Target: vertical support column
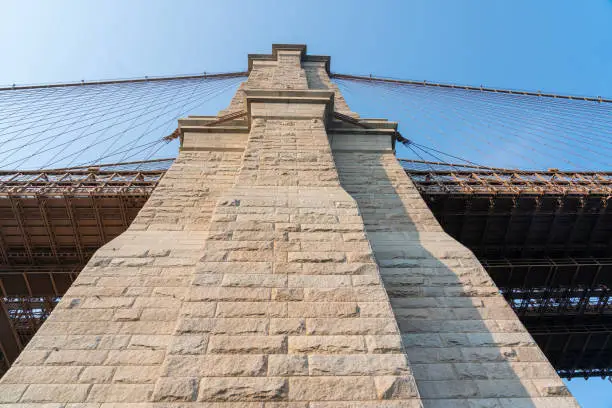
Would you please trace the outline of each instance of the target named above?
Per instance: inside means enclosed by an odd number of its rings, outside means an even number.
[[[420,407],[418,394],[402,348],[398,329],[369,247],[355,201],[340,187],[325,127],[332,105],[332,91],[290,91],[245,89],[251,128],[237,182],[217,202],[203,256],[196,267],[187,301],[183,303],[180,319],[153,398],[157,401],[181,400],[209,402],[266,401],[265,406],[276,407],[275,401],[291,402],[291,407],[346,407]],[[277,76],[302,77],[283,69]]]

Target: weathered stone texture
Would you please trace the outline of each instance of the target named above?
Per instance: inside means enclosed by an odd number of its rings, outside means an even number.
[[[215,315],[193,318],[181,312],[175,337],[207,335],[207,349],[197,357],[172,355],[167,357],[161,382],[175,384],[182,378],[200,377],[197,401],[205,402],[268,401],[354,401],[357,407],[361,401],[418,400],[416,388],[404,353],[398,347],[369,353],[363,335],[385,334],[400,343],[399,332],[364,233],[364,227],[355,202],[340,186],[324,122],[324,104],[266,100],[251,104],[251,127],[237,181],[217,202],[209,229],[212,235],[207,239],[203,254],[195,268],[191,288],[182,306],[198,302],[216,302]],[[284,82],[295,88],[305,87],[303,71],[295,54],[285,60],[279,52],[279,59],[293,69],[264,69],[261,75],[252,75],[246,83],[246,93],[253,86],[274,88],[276,78],[288,77]],[[354,285],[352,277],[364,277]],[[342,233],[352,234],[344,241]]]
[[[182,152],[128,230],[96,253],[15,364],[0,381],[1,402],[23,402],[30,406],[36,403],[53,402],[61,403],[72,402],[146,402],[151,400],[166,354],[182,347],[171,343],[180,307],[191,282],[194,267],[201,255],[213,209],[220,194],[233,183],[241,162],[242,152]],[[190,351],[196,350],[201,343],[192,340]],[[191,312],[196,314],[205,312],[205,306]]]
[[[402,340],[425,407],[518,407],[574,407],[578,406],[533,340],[501,295],[486,272],[472,253],[444,232],[395,158],[387,136],[375,136],[379,141],[350,142],[351,135],[335,135],[335,161],[343,187],[356,199],[396,319],[402,334]],[[385,150],[380,149],[384,142],[388,145]]]
[[[356,118],[328,77],[325,58],[305,57],[300,47],[276,47],[273,56],[251,56],[251,73],[225,113],[249,109],[249,118],[227,126],[208,126],[202,117],[184,119],[182,152],[127,232],[99,250],[13,367],[0,382],[0,402],[17,406],[46,406],[94,408],[128,407],[287,408],[411,407],[430,406],[574,406],[562,384],[473,256],[444,234],[393,156],[390,133],[346,135],[347,125],[332,119],[329,111],[334,96],[336,109]],[[332,133],[335,126],[345,129],[343,134]]]

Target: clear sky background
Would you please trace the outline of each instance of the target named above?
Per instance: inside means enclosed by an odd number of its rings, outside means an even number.
[[[111,1],[17,1],[1,0],[0,49],[0,84],[20,84],[194,73],[236,71],[246,69],[246,53],[268,53],[272,43],[306,43],[310,53],[332,55],[332,70],[336,72],[385,76],[412,79],[595,96],[612,97],[612,0],[518,0],[496,1],[485,0],[361,1],[314,0],[302,1]],[[612,407],[612,385],[606,381],[591,380],[587,382],[573,380],[570,386],[585,408]]]
[[[0,27],[0,83],[28,83],[221,71],[237,71],[245,68],[245,54],[257,52],[268,53],[273,42],[307,43],[310,52],[333,56],[332,71],[346,73],[367,73],[412,79],[550,91],[561,93],[612,96],[612,2],[608,0],[528,0],[494,1],[481,0],[365,1],[312,0],[304,1],[161,1],[157,0],[137,1],[16,1],[2,0],[2,23]]]

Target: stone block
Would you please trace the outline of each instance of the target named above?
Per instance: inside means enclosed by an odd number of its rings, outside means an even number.
[[[266,367],[267,361],[266,356],[253,354],[249,355],[215,355],[193,356],[184,356],[172,355],[167,358],[163,365],[162,371],[162,375],[170,377],[215,377],[234,376],[238,377],[261,376],[266,374]]]
[[[21,397],[20,402],[29,403],[62,402],[83,402],[86,400],[89,390],[90,385],[84,384],[30,384]]]
[[[87,402],[107,402],[130,403],[146,402],[150,400],[153,390],[154,384],[94,384],[91,389],[87,398]]]
[[[308,358],[304,355],[270,355],[268,358],[268,376],[276,376],[280,377],[297,376],[309,375],[308,366]]]
[[[272,335],[300,335],[305,333],[306,328],[305,319],[299,318],[271,318],[269,325],[269,334]]]
[[[173,336],[167,335],[135,335],[131,337],[130,342],[128,346],[129,349],[136,349],[159,350],[165,350],[170,342]]]
[[[349,276],[326,275],[289,275],[288,286],[291,288],[334,288],[351,286],[351,280]]]
[[[176,332],[181,335],[186,334],[194,334],[209,333],[212,331],[215,324],[215,320],[210,318],[183,318],[179,320],[176,328]]]
[[[393,334],[397,333],[396,325],[394,319],[374,318],[346,318],[340,319],[332,318],[326,319],[316,318],[306,319],[307,334],[312,335],[360,335]]]
[[[288,317],[302,317],[306,318],[311,317],[355,317],[359,315],[360,311],[356,303],[350,302],[329,302],[325,303],[309,302],[290,302],[288,305]]]
[[[361,375],[376,376],[387,376],[400,375],[409,373],[406,358],[403,354],[383,354],[371,355],[358,354],[354,355],[310,355],[308,358],[308,365],[310,376],[357,376]]]
[[[215,312],[216,308],[216,303],[212,302],[183,302],[179,314],[186,317],[214,317]]]
[[[108,352],[108,357],[105,363],[107,365],[146,365],[161,364],[165,354],[165,350],[113,350]]]
[[[409,376],[400,377],[396,376],[381,376],[375,378],[375,384],[377,396],[380,400],[399,399],[407,399],[418,398],[419,394],[418,393],[416,384],[413,378]]]
[[[288,383],[286,379],[277,377],[248,378],[214,377],[209,377],[201,380],[198,401],[221,401],[225,402],[240,401],[272,401],[286,399],[288,394]]]
[[[289,399],[297,401],[328,401],[373,400],[377,399],[373,379],[369,377],[358,377],[291,377],[289,380]]]
[[[14,384],[0,383],[0,403],[15,403],[19,401],[24,392],[28,386],[27,384]]]
[[[421,397],[425,399],[433,398],[438,399],[452,399],[473,398],[479,396],[479,391],[475,382],[467,380],[460,381],[458,380],[445,380],[443,381],[419,381],[419,392]]]
[[[112,379],[112,383],[133,384],[153,384],[160,375],[161,368],[159,365],[128,365],[124,366],[112,367],[116,370]]]
[[[209,338],[208,353],[235,354],[278,354],[287,352],[287,336],[228,336],[214,335]]]
[[[84,368],[79,366],[16,366],[2,377],[2,383],[9,384],[27,384],[31,383],[46,384],[65,384],[76,383],[79,375]]]
[[[198,382],[197,378],[184,377],[180,378],[176,378],[160,377],[156,384],[153,393],[153,401],[195,401],[198,393]]]
[[[47,365],[78,365],[82,366],[93,365],[101,365],[106,359],[109,352],[100,350],[58,350],[56,351],[52,351],[44,363]]]
[[[288,341],[288,352],[298,354],[345,354],[366,353],[365,339],[361,336],[323,336],[309,335],[307,336],[289,336]]]
[[[366,343],[367,349],[369,353],[398,353],[403,351],[401,339],[398,335],[383,335],[373,336],[369,335],[364,337]]]
[[[168,350],[168,354],[194,355],[205,354],[208,343],[208,335],[181,335],[172,337]]]
[[[287,317],[287,303],[283,302],[219,302],[217,306],[216,315],[218,317]]]
[[[97,296],[95,297],[91,297],[86,299],[80,307],[84,309],[112,309],[120,307],[130,307],[134,302],[134,297],[129,297]]]
[[[223,318],[214,320],[214,326],[212,330],[212,334],[219,335],[264,335],[268,334],[269,320],[268,318]]]
[[[282,288],[287,286],[287,277],[282,275],[262,274],[225,274],[222,279],[221,286],[238,287],[259,287]]]
[[[304,290],[301,288],[273,288],[271,294],[271,300],[276,301],[300,301],[304,299]]]
[[[79,376],[78,382],[87,384],[104,383],[110,383],[113,376],[115,372],[116,367],[102,366],[87,366],[89,367],[84,367]]]
[[[288,262],[295,262],[299,263],[304,262],[329,263],[338,262],[343,262],[347,257],[341,252],[288,252]]]
[[[189,300],[194,301],[266,301],[270,299],[271,288],[248,288],[226,287],[195,287],[191,289]]]

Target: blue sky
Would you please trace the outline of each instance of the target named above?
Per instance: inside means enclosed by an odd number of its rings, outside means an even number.
[[[0,27],[0,84],[39,83],[191,73],[245,70],[247,53],[268,53],[272,43],[306,43],[311,53],[332,55],[332,71],[413,79],[596,96],[612,97],[612,0],[524,0],[492,1],[488,0],[358,1],[319,0],[297,1],[115,1],[6,1],[2,1],[2,23]],[[612,407],[612,385],[608,382],[592,380],[586,383],[575,380],[571,383],[584,407]]]
[[[245,68],[245,53],[268,52],[273,42],[307,43],[310,51],[333,56],[333,71],[349,73],[369,73],[405,78],[550,91],[563,93],[612,96],[612,1],[602,0],[476,1],[429,0],[425,1],[276,1],[123,1],[109,0],[102,2],[74,1],[5,1],[2,6],[3,22],[0,26],[0,83],[25,83],[215,71],[231,71]]]

